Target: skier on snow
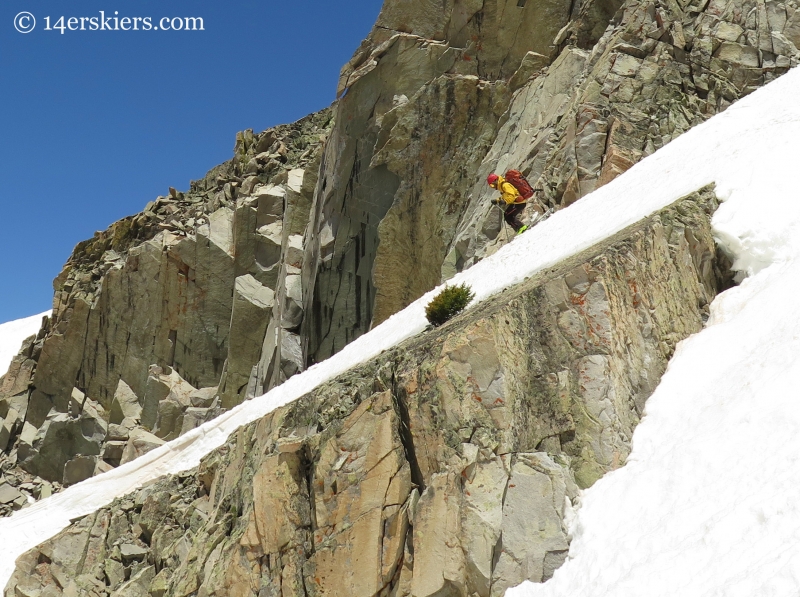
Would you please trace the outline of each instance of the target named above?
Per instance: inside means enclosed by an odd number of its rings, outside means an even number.
[[[501,193],[500,197],[491,200],[491,203],[498,206],[504,213],[504,219],[507,224],[512,227],[517,234],[524,232],[529,227],[521,222],[519,218],[525,208],[527,201],[519,189],[505,178],[492,172],[487,178],[488,185]]]

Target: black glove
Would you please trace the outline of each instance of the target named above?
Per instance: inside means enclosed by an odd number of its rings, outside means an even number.
[[[491,204],[499,206],[500,205],[500,201],[498,198],[494,198],[490,200]]]

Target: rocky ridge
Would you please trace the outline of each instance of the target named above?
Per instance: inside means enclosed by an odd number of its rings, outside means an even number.
[[[523,580],[544,581],[563,562],[570,542],[563,520],[576,501],[577,491],[622,464],[630,449],[631,434],[678,341],[702,328],[712,298],[731,283],[726,259],[716,251],[708,222],[718,204],[711,189],[703,189],[592,248],[509,289],[442,326],[410,340],[235,433],[224,446],[208,455],[197,469],[158,481],[83,519],[19,559],[5,595],[188,596],[338,595],[495,596]]]
[[[321,148],[333,122],[332,110],[325,110],[291,125],[283,125],[254,135],[251,130],[237,135],[234,159],[215,168],[184,193],[170,189],[170,195],[153,200],[141,214],[124,219],[77,246],[56,281],[53,316],[45,322],[38,335],[27,340],[0,383],[0,449],[6,452],[3,467],[16,473],[7,477],[9,484],[24,492],[26,483],[72,484],[125,462],[197,426],[245,398],[265,391],[302,367],[295,327],[302,308],[297,282],[302,268],[302,237],[316,177]],[[268,326],[272,340],[262,352]],[[42,494],[37,490],[26,492],[36,499]],[[252,369],[263,360],[259,373]]]

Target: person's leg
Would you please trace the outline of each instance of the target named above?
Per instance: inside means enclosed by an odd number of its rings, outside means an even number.
[[[505,212],[505,216],[504,217],[507,224],[517,233],[523,226],[523,224],[520,220],[519,217],[524,209],[524,204],[514,204],[508,206]]]
[[[516,205],[506,205],[504,212],[504,219],[506,223],[511,227],[515,229],[515,219],[516,215],[517,207]]]

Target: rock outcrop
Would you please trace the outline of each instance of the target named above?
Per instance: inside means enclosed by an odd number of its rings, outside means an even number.
[[[526,218],[532,223],[554,210],[564,208],[624,171],[671,140],[798,63],[797,5],[793,2],[760,4],[743,0],[563,3],[559,0],[539,2],[492,0],[485,2],[386,2],[373,32],[342,71],[336,121],[323,163],[306,245],[304,353],[310,362],[320,361],[452,275],[497,250],[506,241],[499,213],[487,202],[493,192],[484,183],[487,173],[517,168],[544,191],[530,204]]]
[[[301,276],[304,227],[307,221],[323,143],[333,121],[330,109],[254,136],[251,130],[237,136],[235,158],[210,172],[186,193],[174,190],[148,205],[143,213],[125,219],[78,246],[56,281],[53,314],[36,337],[29,339],[0,384],[0,448],[26,472],[57,483],[70,484],[131,459],[199,425],[248,397],[262,393],[302,367],[301,357],[291,345],[303,309],[297,282]]]
[[[632,432],[678,341],[702,328],[711,299],[730,283],[725,258],[717,255],[708,220],[718,204],[711,189],[704,189],[577,256],[535,276],[434,329],[412,339],[238,431],[195,470],[157,482],[81,520],[21,558],[5,594],[210,596],[313,595],[497,596],[521,580],[545,581],[565,559],[570,540],[563,518],[572,509],[580,487],[588,487],[604,473],[621,466],[629,452]]]

